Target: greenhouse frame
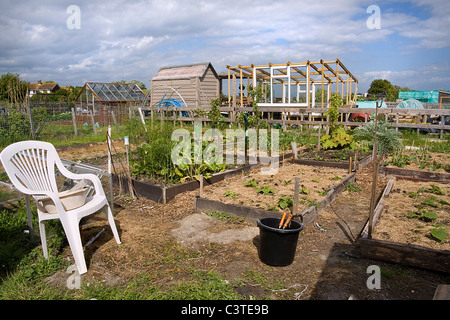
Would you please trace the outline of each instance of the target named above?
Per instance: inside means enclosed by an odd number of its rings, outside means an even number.
[[[302,63],[294,63],[288,62],[284,64],[275,64],[242,66],[240,65],[233,67],[227,66],[228,71],[229,105],[236,106],[239,104],[243,106],[249,102],[249,98],[244,95],[245,85],[245,80],[247,80],[246,88],[262,85],[263,99],[258,105],[272,107],[308,107],[324,108],[329,107],[332,92],[338,92],[344,99],[344,103],[348,105],[355,104],[358,80],[344,65],[339,59],[332,61],[326,61],[312,62],[308,60]],[[321,88],[321,97],[317,100],[315,95],[318,88]]]
[[[86,82],[76,99],[77,114],[91,111],[95,115],[107,111],[108,107],[127,106],[138,106],[145,105],[149,99],[147,95],[136,84],[106,83]]]

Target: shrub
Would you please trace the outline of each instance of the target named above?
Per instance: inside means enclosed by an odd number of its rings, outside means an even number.
[[[377,127],[377,151],[378,155],[385,155],[393,151],[400,150],[402,147],[402,143],[400,137],[400,133],[396,132],[395,129],[389,127],[388,123],[383,121],[379,121]],[[371,122],[366,125],[359,127],[354,131],[353,136],[356,141],[360,142],[362,146],[369,146],[372,150],[374,145],[375,129],[375,122]]]
[[[331,126],[331,134],[322,136],[320,140],[321,140],[321,143],[324,150],[329,149],[343,148],[346,147],[350,146],[353,141],[353,137],[345,131],[345,130],[344,126],[340,125],[339,126],[333,125],[335,126]]]

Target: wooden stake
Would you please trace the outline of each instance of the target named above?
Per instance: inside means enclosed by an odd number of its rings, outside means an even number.
[[[293,212],[292,212],[294,215],[297,214],[298,209],[299,191],[300,181],[299,177],[295,177],[295,181],[294,196]]]
[[[95,120],[93,114],[91,110],[89,110],[89,113],[91,118],[93,129],[95,135],[97,135],[97,132],[95,124]]]
[[[129,192],[133,199],[137,198],[136,197],[134,193],[131,176],[129,162],[129,149],[128,142],[127,140],[125,144],[126,150],[126,154],[127,166],[126,168],[127,172],[126,172],[128,180]],[[125,138],[128,139],[128,137]]]
[[[317,150],[320,150],[320,146],[321,132],[321,125],[319,125],[318,141],[317,146]]]
[[[349,164],[348,173],[350,174],[352,171],[352,157],[349,157]]]
[[[369,220],[368,238],[370,239],[372,238],[373,224],[374,212],[375,208],[376,194],[377,181],[378,169],[377,143],[377,126],[378,120],[377,116],[378,114],[378,101],[376,102],[375,123],[375,131],[373,151],[373,175],[372,188],[370,205]],[[381,105],[383,101],[384,100],[382,100]]]
[[[77,131],[76,115],[75,114],[74,108],[71,108],[72,116],[74,131],[75,136],[78,136]]]
[[[107,137],[108,150],[111,150],[111,139],[110,141],[111,133],[111,127],[109,124],[108,128]],[[108,173],[111,174],[111,165],[112,163],[111,154],[112,153],[108,152]]]
[[[292,149],[294,157],[294,159],[297,159],[298,157],[297,150],[297,146],[296,142],[291,142]]]
[[[200,175],[200,191],[199,193],[200,197],[203,197],[203,175]]]
[[[111,114],[111,116],[116,129],[117,132],[118,130],[118,125],[115,115],[114,111],[112,109]]]

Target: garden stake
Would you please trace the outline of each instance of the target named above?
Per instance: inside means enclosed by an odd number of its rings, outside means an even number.
[[[127,168],[126,166],[127,171],[126,172],[128,179],[129,192],[133,199],[135,199],[135,192],[134,192],[132,183],[130,170],[129,161],[129,137],[127,136],[124,137],[124,142],[126,150],[126,160]]]
[[[376,102],[375,119],[375,131],[373,151],[373,174],[372,189],[370,205],[369,219],[368,238],[371,239],[372,237],[373,225],[373,221],[375,206],[376,189],[377,183],[378,166],[377,145],[377,131],[378,117],[377,119],[378,111],[378,101]],[[380,108],[383,102],[383,101],[382,99],[381,103]]]
[[[122,160],[120,160],[120,164],[124,173],[125,173],[126,177],[129,183],[130,189],[131,187],[130,191],[133,195],[134,197],[139,198],[139,197],[132,183],[130,173],[128,176],[126,173],[130,171],[129,170],[127,171],[123,164]],[[111,139],[111,146],[112,146],[114,150],[116,155],[118,154],[117,149],[116,149],[114,144]],[[116,173],[117,172],[115,168],[113,161],[112,163],[113,169]],[[121,178],[120,180],[119,178],[119,186],[120,184]],[[108,151],[111,153],[111,150]],[[110,139],[112,138],[110,137],[109,137]]]
[[[203,174],[201,174],[200,177],[200,186],[199,195],[201,199],[203,195]]]
[[[298,209],[299,191],[300,180],[299,177],[295,177],[295,181],[294,196],[294,200],[292,213],[295,214],[297,214]]]

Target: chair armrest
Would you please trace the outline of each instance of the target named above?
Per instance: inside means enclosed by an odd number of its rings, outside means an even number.
[[[68,178],[75,180],[87,179],[88,180],[92,181],[93,184],[95,189],[96,194],[102,195],[106,195],[104,193],[103,187],[100,180],[96,175],[89,173],[74,173],[70,171],[63,165],[61,161],[57,161],[57,165],[59,170],[61,174]]]

